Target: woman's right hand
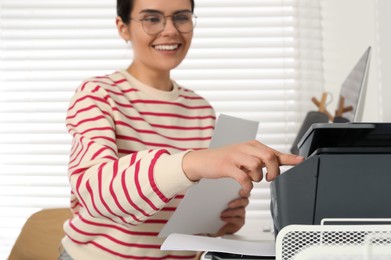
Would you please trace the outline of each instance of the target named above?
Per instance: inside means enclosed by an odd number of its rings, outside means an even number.
[[[253,185],[252,181],[259,182],[264,178],[263,168],[266,167],[265,177],[268,182],[280,175],[280,165],[295,165],[303,161],[303,157],[295,155],[282,153],[275,150],[255,140],[246,142],[217,148],[188,152],[183,159],[183,169],[188,178],[193,181],[197,181],[203,178],[212,179],[228,177],[236,180],[242,186],[241,195],[245,196],[249,195]]]

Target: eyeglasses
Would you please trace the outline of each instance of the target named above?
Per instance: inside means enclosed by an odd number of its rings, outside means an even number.
[[[147,34],[154,35],[158,34],[163,31],[166,25],[167,18],[171,18],[174,25],[177,30],[182,33],[188,33],[192,32],[196,24],[196,16],[190,12],[182,12],[172,15],[165,16],[159,13],[155,13],[145,14],[143,18],[139,19],[132,18],[130,19],[139,22],[141,22],[143,29]]]

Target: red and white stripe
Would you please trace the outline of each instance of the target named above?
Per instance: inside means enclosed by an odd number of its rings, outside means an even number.
[[[214,127],[215,119],[214,111],[210,104],[197,94],[174,83],[174,90],[170,93],[157,90],[143,84],[125,72],[120,71],[103,77],[92,78],[82,83],[76,92],[70,103],[66,119],[67,128],[73,139],[69,162],[69,177],[72,189],[71,194],[71,207],[74,213],[74,218],[64,224],[66,235],[63,241],[64,246],[72,257],[85,259],[103,257],[110,259],[194,259],[195,252],[175,252],[159,251],[163,239],[156,237],[183,197],[183,190],[192,184],[185,176],[181,167],[181,158],[189,150],[203,149],[208,147]]]

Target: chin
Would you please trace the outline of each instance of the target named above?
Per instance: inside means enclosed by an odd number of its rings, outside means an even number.
[[[155,64],[155,68],[157,68],[159,70],[165,71],[169,71],[174,69],[179,66],[181,62],[167,62],[161,61],[163,62],[159,64]]]

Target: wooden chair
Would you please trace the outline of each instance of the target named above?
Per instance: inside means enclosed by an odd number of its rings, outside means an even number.
[[[56,208],[52,209],[44,209],[35,213],[28,218],[21,231],[12,249],[8,259],[11,260],[38,260],[54,260],[58,259],[59,253],[59,247],[61,239],[64,237],[63,224],[66,220],[72,217],[72,214],[69,208]]]

